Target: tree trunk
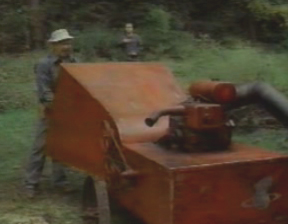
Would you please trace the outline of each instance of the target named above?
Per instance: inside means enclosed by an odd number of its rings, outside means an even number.
[[[248,21],[250,38],[254,43],[257,39],[257,35],[255,23],[253,18],[250,17]]]
[[[31,42],[30,45],[33,48],[39,49],[42,47],[43,39],[42,25],[43,17],[41,13],[40,2],[40,0],[30,0],[29,5],[30,3],[30,28],[31,26],[30,34],[30,38],[29,38]]]

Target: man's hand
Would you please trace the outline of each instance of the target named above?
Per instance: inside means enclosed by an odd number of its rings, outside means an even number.
[[[52,110],[52,102],[47,103],[49,102],[45,103],[43,103],[39,105],[39,116],[42,118],[48,118],[49,116],[50,114],[51,116]]]

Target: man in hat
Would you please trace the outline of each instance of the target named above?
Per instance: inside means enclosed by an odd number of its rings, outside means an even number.
[[[73,63],[77,61],[72,55],[72,41],[73,37],[69,35],[66,29],[60,29],[53,32],[48,42],[51,48],[51,53],[46,57],[42,59],[35,65],[34,70],[36,74],[36,82],[38,93],[38,98],[41,113],[37,125],[35,139],[32,148],[31,154],[27,166],[24,184],[27,196],[31,198],[34,197],[37,192],[41,175],[44,167],[45,159],[44,151],[45,147],[46,135],[48,126],[47,121],[48,120],[47,116],[51,111],[51,106],[53,101],[55,88],[57,80],[59,64],[62,62]],[[64,167],[53,160],[53,181],[56,188],[62,191],[66,192],[70,191],[66,178]]]
[[[132,23],[128,23],[126,24],[125,25],[125,34],[121,39],[120,44],[124,47],[128,62],[129,61],[134,61],[138,60],[139,56],[140,50],[142,43],[140,36],[134,32],[133,24]]]

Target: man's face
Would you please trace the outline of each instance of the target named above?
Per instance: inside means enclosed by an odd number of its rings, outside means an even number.
[[[66,39],[68,40],[63,40],[52,44],[52,49],[54,54],[61,58],[66,58],[70,56],[72,52],[73,49],[72,44],[72,40]]]
[[[125,31],[128,33],[132,33],[133,31],[133,25],[131,24],[126,24],[125,27]]]

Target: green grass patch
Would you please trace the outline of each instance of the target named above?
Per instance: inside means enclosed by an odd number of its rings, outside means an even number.
[[[73,186],[79,189],[79,191],[69,197],[60,196],[53,192],[52,186],[49,178],[51,170],[50,162],[47,161],[42,180],[42,195],[33,201],[25,199],[21,192],[27,158],[28,158],[33,140],[34,127],[37,116],[36,108],[30,110],[23,110],[15,111],[3,114],[0,115],[0,185],[0,214],[5,214],[5,216],[0,215],[0,223],[16,223],[17,218],[23,220],[35,217],[40,217],[52,220],[50,223],[64,224],[65,223],[69,224],[80,223],[80,202],[81,196],[80,191],[79,180],[81,180],[80,175],[71,171],[69,174]]]
[[[220,47],[221,48],[201,49],[195,49],[195,55],[180,61],[173,61],[171,60],[166,62],[171,68],[175,74],[183,84],[187,85],[187,82],[193,81],[199,79],[216,79],[238,83],[257,81],[263,81],[268,83],[281,90],[287,90],[288,82],[287,76],[288,66],[287,62],[288,58],[288,54],[267,53],[259,49],[250,47],[231,49]]]
[[[252,145],[257,146],[261,148],[266,149],[270,151],[277,151],[283,153],[288,153],[288,139],[287,135],[288,131],[285,129],[256,129],[256,127],[254,131],[249,131],[242,132],[244,131],[238,131],[234,132],[233,140],[236,142]]]
[[[35,52],[16,56],[5,55],[1,56],[0,75],[0,112],[8,110],[29,108],[34,106],[36,102],[35,91],[36,93],[36,87],[34,83],[35,79],[33,68],[35,63],[43,56],[43,52]]]

